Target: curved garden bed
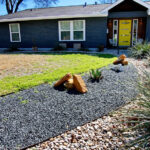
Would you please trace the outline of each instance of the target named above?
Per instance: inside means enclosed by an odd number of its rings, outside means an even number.
[[[0,138],[0,148],[15,149],[19,149],[27,147],[38,143],[67,131],[103,116],[123,105],[129,100],[135,97],[137,93],[136,87],[138,78],[138,74],[136,70],[132,64],[123,68],[123,72],[117,73],[109,68],[115,67],[112,65],[103,69],[102,73],[104,78],[98,82],[93,83],[89,81],[89,75],[87,74],[83,76],[83,78],[86,84],[88,89],[87,93],[83,95],[78,93],[74,91],[60,91],[56,90],[48,84],[43,84],[36,87],[3,97],[0,98]]]

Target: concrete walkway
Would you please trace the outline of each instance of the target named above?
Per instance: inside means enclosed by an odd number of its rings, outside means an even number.
[[[47,50],[41,51],[43,50],[35,51],[30,50],[24,51],[20,51],[10,52],[6,52],[9,53],[18,54],[22,54],[22,53],[24,54],[29,53],[27,54],[32,54],[47,53],[75,53],[90,54],[111,54],[116,56],[120,56],[121,54],[125,54],[127,57],[129,53],[129,50],[117,49],[104,49],[104,51],[102,52],[97,52],[96,50],[84,51],[71,50],[61,51],[53,51]],[[5,52],[1,52],[0,54],[5,54],[7,53]]]

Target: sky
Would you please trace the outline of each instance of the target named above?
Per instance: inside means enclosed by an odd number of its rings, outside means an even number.
[[[98,3],[98,0],[60,0],[56,3],[58,4],[55,4],[51,5],[55,7],[56,6],[63,6],[76,5],[80,5],[85,4],[86,1],[88,5],[89,4],[93,4],[97,1]],[[27,9],[30,8],[34,8],[35,6],[33,2],[31,1],[33,0],[27,0],[26,4],[21,6],[20,9],[21,10]],[[0,15],[5,15],[7,13],[6,10],[5,5],[1,6],[3,5],[0,5]]]

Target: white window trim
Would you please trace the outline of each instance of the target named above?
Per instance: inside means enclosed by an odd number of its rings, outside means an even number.
[[[116,45],[112,45],[115,46],[119,45],[118,44],[118,20],[113,20],[113,44],[114,42],[114,22],[117,21],[117,40]]]
[[[65,42],[69,41],[67,42],[72,41],[86,41],[86,27],[85,20],[63,20],[58,22],[58,24],[59,28],[58,26],[59,32],[59,41],[65,41],[63,42],[67,41]],[[80,31],[78,30],[73,30],[73,21],[83,21],[83,31],[82,29],[83,33],[83,40],[74,40],[74,31]],[[63,22],[63,21],[69,21],[70,23],[70,30],[67,31],[70,31],[70,40],[61,40],[61,31],[62,33],[61,28],[61,22]],[[63,31],[65,31],[64,29]]]
[[[10,42],[17,43],[17,42],[21,42],[21,38],[20,25],[19,23],[14,23],[10,24],[9,24],[10,38]],[[12,33],[19,33],[19,41],[13,41],[12,38]],[[11,29],[11,25],[15,25],[13,24],[17,25],[18,25],[18,32],[12,32]]]
[[[133,44],[134,32],[134,21],[137,20],[137,24],[136,33],[136,42],[137,44],[138,32],[138,19],[133,19],[132,32],[132,47],[134,43]]]

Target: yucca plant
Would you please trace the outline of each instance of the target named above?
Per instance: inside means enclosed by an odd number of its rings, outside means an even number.
[[[147,54],[149,54],[150,52],[150,44],[149,44],[145,42],[144,44],[137,43],[137,44],[129,49],[130,53],[130,56],[136,58],[137,59],[141,59],[146,58]]]
[[[90,72],[90,79],[93,81],[98,81],[103,78],[102,75],[102,71],[101,71],[98,69],[94,70],[93,68]]]
[[[133,120],[128,122],[133,123],[136,125],[131,129],[135,130],[139,130],[143,131],[143,135],[138,138],[134,141],[133,141],[127,146],[133,146],[137,145],[139,148],[140,149],[150,149],[150,74],[146,73],[145,72],[145,77],[143,83],[139,85],[140,97],[140,102],[138,104],[140,107],[136,110],[131,112],[137,119],[137,121]]]

